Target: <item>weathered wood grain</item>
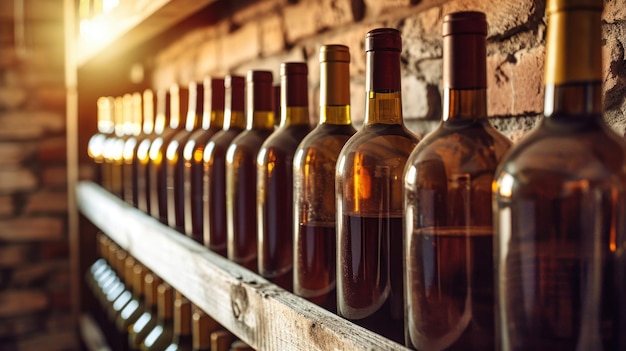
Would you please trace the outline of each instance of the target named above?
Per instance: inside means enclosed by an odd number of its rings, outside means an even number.
[[[92,182],[81,182],[77,187],[77,195],[80,211],[107,235],[188,298],[196,305],[245,342],[258,350],[408,350],[402,346],[345,320],[272,284],[250,271],[210,251],[184,235],[162,224],[122,201]]]

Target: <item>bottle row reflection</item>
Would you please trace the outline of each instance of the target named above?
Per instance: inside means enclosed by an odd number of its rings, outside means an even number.
[[[90,268],[86,275],[87,284],[96,303],[92,311],[106,338],[109,346],[112,350],[175,351],[206,351],[210,350],[221,351],[243,351],[252,349],[221,326],[208,315],[190,303],[187,299],[103,234],[98,235],[98,249],[100,257]]]
[[[549,35],[547,54],[545,119],[516,147],[491,125],[487,117],[486,15],[476,11],[446,14],[443,25],[443,114],[440,126],[421,140],[406,127],[401,114],[401,37],[396,29],[379,28],[366,35],[366,114],[363,127],[356,131],[350,117],[350,53],[345,45],[323,45],[320,50],[320,117],[315,129],[309,123],[307,65],[293,61],[280,66],[280,106],[275,104],[272,72],[250,70],[245,78],[233,75],[170,89],[98,100],[99,133],[91,139],[88,151],[98,166],[97,177],[103,186],[153,217],[278,285],[372,331],[416,349],[513,350],[553,346],[559,349],[589,348],[618,350],[626,346],[621,333],[626,320],[626,307],[617,294],[624,291],[626,234],[626,145],[605,126],[601,112],[601,71],[594,57],[585,76],[572,73],[583,64],[553,50],[568,34],[565,25],[553,18],[574,18],[589,22],[593,31],[583,44],[598,45],[602,3],[589,0],[590,6],[564,1],[548,3]]]

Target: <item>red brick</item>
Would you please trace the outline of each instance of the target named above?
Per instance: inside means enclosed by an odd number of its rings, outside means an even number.
[[[65,89],[63,85],[56,85],[54,86],[48,85],[37,87],[35,91],[35,98],[37,102],[37,107],[47,110],[60,112],[64,112],[66,107],[66,93]]]
[[[65,117],[63,113],[57,113],[39,110],[32,111],[23,111],[0,114],[0,123],[3,127],[0,131],[0,139],[7,140],[16,140],[33,139],[41,137],[46,133],[58,133],[64,131],[65,127]]]
[[[32,158],[35,153],[36,149],[35,144],[28,142],[2,142],[0,145],[0,166],[10,165],[14,166],[23,164],[26,160]]]
[[[13,202],[13,198],[10,196],[0,196],[0,216],[4,217],[13,215],[15,212],[15,208]]]
[[[283,29],[284,27],[281,17],[278,15],[270,15],[264,18],[259,22],[261,34],[261,54],[264,56],[280,53],[285,47],[285,34]]]
[[[234,67],[243,62],[249,61],[258,57],[261,51],[259,25],[256,21],[246,24],[234,32],[227,35],[224,39],[224,50],[221,51],[221,57],[220,59],[225,68],[229,68]]]
[[[395,10],[409,7],[411,4],[411,0],[365,0],[366,10],[366,17],[374,17],[391,10]]]
[[[40,143],[39,148],[38,158],[39,162],[44,164],[57,163],[65,163],[67,159],[67,155],[66,140],[64,137],[57,137],[44,140]]]
[[[40,259],[43,261],[48,261],[53,260],[64,259],[69,257],[69,245],[67,241],[59,241],[57,242],[48,242],[40,244]]]
[[[0,87],[0,109],[7,109],[12,110],[24,105],[27,99],[27,93],[24,89],[20,89],[16,87]]]
[[[19,244],[15,245],[0,245],[0,267],[14,267],[33,260],[35,253],[36,247],[32,245]]]
[[[62,240],[65,236],[65,231],[64,220],[51,217],[23,217],[18,219],[0,220],[0,240],[11,242],[46,241]]]
[[[43,170],[42,175],[42,183],[44,187],[57,188],[67,188],[67,172],[65,168],[60,166],[58,167],[54,167],[47,167]]]
[[[515,62],[511,62],[504,56],[498,54],[488,57],[488,109],[489,115],[521,115],[531,113],[541,113],[543,109],[543,66],[545,51],[543,46],[517,52],[515,56]]]
[[[626,20],[626,8],[622,1],[614,0],[610,0],[605,2],[604,10],[603,15],[603,20],[609,23],[613,23]]]
[[[14,271],[10,286],[22,288],[33,286],[43,287],[43,282],[47,282],[47,291],[57,290],[61,287],[66,290],[69,285],[69,264],[66,258],[65,260],[57,260],[41,261],[18,267]]]
[[[0,317],[4,318],[9,317],[25,315],[44,310],[49,306],[49,298],[42,292],[34,290],[27,290],[23,289],[21,290],[15,290],[0,292]]]
[[[24,191],[30,191],[34,190],[37,186],[37,180],[33,173],[29,170],[25,169],[0,169],[0,179],[3,179],[0,183],[0,193],[9,194]]]
[[[32,316],[26,316],[14,317],[10,319],[10,323],[0,323],[0,338],[7,337],[19,337],[24,336],[27,334],[31,334],[38,331],[43,330],[46,328],[44,321],[44,319],[37,315]]]
[[[74,331],[70,330],[71,331],[56,331],[40,334],[33,335],[26,339],[20,340],[18,345],[20,351],[30,351],[51,350],[80,350],[78,337]],[[50,345],[54,345],[52,349]]]
[[[25,214],[43,214],[50,213],[63,214],[67,212],[67,202],[68,204],[67,193],[64,191],[43,191],[41,192],[34,193],[29,196],[25,210]]]

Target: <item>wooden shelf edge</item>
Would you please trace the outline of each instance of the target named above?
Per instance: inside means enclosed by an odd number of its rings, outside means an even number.
[[[118,51],[123,51],[144,42],[169,28],[217,0],[132,0],[109,13],[96,16],[92,21],[94,25],[106,30],[106,35],[101,35],[96,38],[84,37],[77,34],[77,61],[78,67],[82,67],[106,50],[113,48]]]
[[[185,236],[126,203],[94,183],[83,181],[78,184],[76,191],[79,210],[96,226],[146,266],[170,284],[239,338],[257,350],[408,350],[403,346],[358,326],[280,288],[254,273],[214,253]]]

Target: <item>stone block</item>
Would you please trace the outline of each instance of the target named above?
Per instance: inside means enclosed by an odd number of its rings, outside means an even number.
[[[605,2],[603,16],[603,20],[609,23],[613,23],[622,21],[626,20],[626,7],[622,1],[618,0],[609,0]]]
[[[283,8],[283,17],[285,25],[287,44],[293,44],[302,39],[310,37],[322,31],[334,28],[351,23],[354,18],[352,11],[351,1],[347,0],[340,0],[336,1],[328,0],[323,0],[319,1],[313,0],[302,0],[296,4],[287,6]]]
[[[26,90],[16,87],[0,87],[0,110],[3,109],[13,110],[24,105],[27,99],[27,94]]]
[[[49,305],[49,300],[45,293],[36,290],[24,289],[19,290],[12,290],[0,292],[0,318],[4,318],[27,315],[47,309]]]
[[[51,137],[53,138],[48,138],[40,142],[39,146],[38,155],[38,160],[40,164],[65,164],[67,159],[67,146],[65,137]]]
[[[0,183],[0,194],[11,194],[19,192],[34,190],[37,186],[38,182],[34,174],[30,170],[21,168],[15,169],[0,169],[0,179],[3,179]]]
[[[285,5],[286,0],[258,0],[245,5],[240,8],[237,8],[235,12],[231,17],[232,22],[238,25],[241,25],[251,21],[255,21],[270,14],[275,12],[280,9],[280,7]]]
[[[0,217],[12,216],[15,212],[15,208],[12,196],[0,196]]]
[[[33,260],[35,256],[36,251],[36,247],[34,245],[20,244],[10,244],[8,245],[0,245],[0,267],[6,268],[9,267],[15,267],[23,264]]]
[[[27,203],[24,210],[26,214],[32,215],[33,214],[63,214],[67,213],[68,205],[67,192],[63,191],[48,191],[46,190],[31,194],[28,198]]]
[[[16,166],[23,165],[26,161],[30,159],[34,156],[36,149],[35,143],[25,142],[0,142],[0,166]]]
[[[406,8],[410,6],[413,0],[364,0],[365,6],[365,14],[366,18],[375,17],[390,11],[395,10]]]
[[[67,172],[65,167],[59,166],[52,166],[44,168],[41,176],[42,178],[42,184],[44,187],[56,189],[65,189],[67,186]]]
[[[285,40],[284,25],[282,19],[279,15],[275,14],[264,18],[259,21],[261,37],[261,56],[267,56],[280,53],[285,47]]]
[[[243,62],[249,61],[258,57],[261,51],[260,38],[261,36],[258,22],[252,22],[244,25],[235,31],[227,35],[224,39],[224,50],[221,51],[221,61],[225,69],[235,67]]]
[[[0,240],[8,242],[15,242],[50,241],[60,240],[64,238],[66,234],[63,220],[55,217],[19,217],[21,218],[0,220]]]
[[[28,338],[19,341],[19,351],[31,351],[50,350],[50,345],[54,345],[54,350],[76,350],[80,349],[79,344],[79,338],[75,331],[72,330],[68,331],[56,331],[33,335]]]
[[[487,69],[488,75],[488,112],[490,116],[525,115],[543,112],[543,67],[545,52],[544,47],[537,47],[517,52],[515,55],[504,56],[500,54],[489,56]]]

